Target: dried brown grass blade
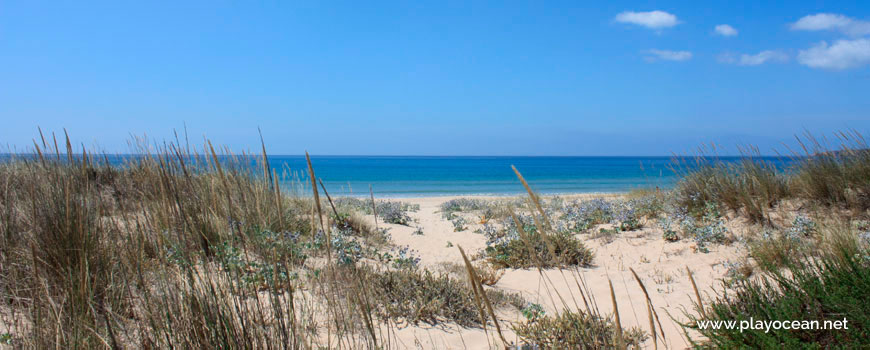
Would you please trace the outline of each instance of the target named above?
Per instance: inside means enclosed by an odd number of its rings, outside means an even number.
[[[690,270],[688,266],[686,266],[686,270],[694,291],[698,305],[698,308],[702,316],[702,317],[706,318],[705,311],[699,291],[699,290],[694,279],[692,271]]]
[[[373,189],[371,185],[370,186],[370,194],[372,209],[374,218],[375,228],[377,230],[379,230],[377,220],[377,210],[373,194]]]
[[[336,220],[339,216],[339,215],[330,195],[328,193],[322,180],[323,179],[318,179],[318,180],[323,191],[327,198],[328,202],[330,205],[336,218]]]
[[[651,312],[651,317],[654,316],[655,322],[658,326],[661,336],[663,342],[665,342],[666,338],[661,325],[659,316],[657,314],[653,305],[647,289],[643,283],[639,276],[633,268],[629,268],[642,290],[644,294],[648,304],[649,309]],[[653,333],[655,332],[655,327],[652,328]],[[655,340],[655,334],[653,336]]]
[[[259,134],[261,143],[262,154],[263,166],[264,178],[269,178],[269,184],[272,184],[274,182],[274,178],[272,176],[272,172],[269,171],[270,165],[268,159],[263,136],[260,128],[258,127]]]
[[[325,227],[323,219],[322,209],[320,204],[320,200],[317,187],[316,176],[312,164],[310,157],[306,150],[306,159],[311,180],[312,187],[314,199],[314,207],[315,207],[317,216],[320,222],[321,229],[326,236],[327,254],[329,261],[331,261],[331,240],[330,233]]]
[[[457,246],[459,249],[464,261],[466,268],[469,273],[472,283],[478,291],[480,296],[483,301],[490,316],[493,321],[500,339],[505,347],[506,349],[508,343],[504,337],[499,323],[491,303],[486,294],[469,259],[464,251],[461,247]]]
[[[457,246],[462,254],[465,264],[466,271],[469,277],[469,281],[475,298],[475,302],[477,307],[480,314],[481,321],[484,331],[486,332],[487,319],[484,311],[481,299],[480,293],[475,282],[474,276],[475,276],[473,269],[467,259],[461,247]]]
[[[656,332],[656,326],[654,320],[654,311],[651,303],[648,299],[647,302],[647,307],[649,322],[649,326],[651,331],[652,339],[654,345],[654,349],[658,349],[658,344]]]
[[[514,165],[511,165],[511,167],[527,191],[529,195],[541,216],[548,219],[548,215],[544,211],[539,199],[522,175]],[[549,225],[549,222],[546,223]]]
[[[609,285],[611,298],[613,306],[615,320],[616,326],[616,331],[615,335],[616,337],[615,342],[618,349],[625,349],[625,345],[618,306],[613,286],[612,281],[608,278]]]

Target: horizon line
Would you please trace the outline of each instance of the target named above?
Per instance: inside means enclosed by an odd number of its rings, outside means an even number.
[[[405,155],[373,154],[320,154],[308,153],[312,157],[368,157],[391,158],[409,157],[434,158],[462,157],[467,158],[573,158],[665,158],[697,157],[712,158],[721,157],[744,158],[786,158],[795,157],[794,155],[788,156],[780,154],[748,155],[702,155],[682,154],[660,155],[431,155],[409,154]],[[88,152],[89,155],[135,156],[140,156],[149,155],[146,153],[112,153],[108,152],[94,153]],[[32,152],[0,152],[0,156],[19,155],[37,155],[40,153]],[[291,157],[305,157],[305,153],[299,154],[266,154],[270,157],[280,156]],[[231,154],[218,154],[218,156],[240,156],[241,152]],[[262,154],[250,152],[246,155],[261,157]],[[71,154],[78,157],[84,154],[80,152],[75,152]],[[49,153],[43,152],[44,155],[50,155],[57,154],[54,152]],[[198,153],[198,155],[208,155],[203,153]],[[61,152],[62,155],[66,155],[66,152]]]

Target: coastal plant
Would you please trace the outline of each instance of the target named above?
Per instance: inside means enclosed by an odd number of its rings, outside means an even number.
[[[358,242],[352,239],[338,238],[342,236],[338,236],[333,242],[333,246],[337,253],[336,257],[339,264],[350,265],[358,261],[362,256],[362,247]]]
[[[301,239],[303,234],[299,232],[274,232],[270,230],[260,230],[252,227],[249,234],[251,247],[257,254],[266,258],[271,261],[281,261],[294,266],[302,266],[308,257],[305,251],[304,245]]]
[[[565,231],[549,232],[542,234],[537,227],[524,220],[531,220],[522,216],[518,220],[523,227],[518,227],[511,222],[506,223],[503,229],[488,238],[487,245],[485,252],[490,262],[495,266],[513,268],[525,268],[537,266],[542,268],[576,266],[588,266],[592,261],[593,253],[578,239],[571,232]]]
[[[370,201],[354,197],[338,197],[333,200],[334,205],[340,210],[344,212],[351,212],[356,211],[361,212],[365,214],[372,215],[372,205]]]
[[[800,197],[828,207],[839,207],[853,209],[856,213],[870,209],[870,148],[863,136],[856,130],[837,133],[836,137],[839,147],[830,147],[825,139],[819,139],[808,133],[799,139],[803,154],[796,156],[797,161],[793,171],[791,189]]]
[[[793,152],[792,157],[771,160],[760,157],[757,148],[749,147],[741,149],[742,157],[733,162],[707,155],[714,152],[702,150],[697,157],[675,158],[671,167],[680,179],[673,191],[674,200],[691,214],[700,214],[708,203],[714,203],[734,212],[745,216],[753,222],[772,226],[770,210],[784,200],[791,199],[831,207],[851,209],[857,214],[870,208],[870,151],[863,136],[854,129],[836,133],[835,142],[839,145],[833,148],[825,138],[819,139],[808,133],[797,138],[801,152]],[[782,167],[777,164],[789,161],[789,167]]]
[[[290,271],[286,265],[277,265],[265,264],[260,261],[245,257],[237,246],[226,243],[215,247],[216,255],[222,269],[226,270],[230,275],[237,276],[240,282],[240,286],[257,290],[280,290],[290,285],[290,281],[294,280],[298,277],[296,272]]]
[[[553,316],[545,315],[539,308],[528,309],[527,320],[513,325],[513,329],[523,342],[534,348],[545,349],[601,349],[620,348],[616,341],[618,325],[615,324],[612,317],[605,317],[594,316],[584,312],[565,310]],[[647,337],[644,332],[636,328],[625,330],[620,331],[624,347],[632,349],[639,349]]]
[[[677,232],[677,228],[675,226],[674,219],[670,216],[664,216],[658,220],[658,226],[662,229],[663,233],[663,240],[670,242],[677,242],[680,238]]]
[[[841,347],[864,348],[870,345],[866,334],[870,328],[870,266],[862,257],[867,253],[867,246],[855,239],[857,232],[843,230],[836,233],[838,243],[814,258],[801,254],[784,254],[782,268],[765,270],[761,278],[739,279],[724,287],[710,304],[704,306],[696,305],[697,315],[689,315],[689,321],[685,326],[698,332],[703,337],[691,337],[694,348],[836,348]],[[752,324],[759,322],[777,320],[799,321],[797,329],[767,328],[763,326],[755,328],[701,327],[702,322],[730,322]],[[809,329],[814,321],[819,323],[847,320],[847,328],[834,329],[821,327]]]
[[[474,231],[476,233],[481,234],[487,237],[493,237],[497,235],[498,231],[498,227],[495,225],[491,223],[487,222],[488,223],[484,223],[481,227]]]
[[[567,225],[554,225],[549,222],[554,213],[544,209],[540,199],[516,167],[512,167],[517,177],[528,192],[531,214],[518,214],[509,208],[511,221],[503,224],[504,230],[489,237],[486,252],[490,260],[509,266],[537,268],[542,277],[546,276],[542,269],[556,266],[560,267],[560,272],[567,265],[591,264],[592,253],[579,242]],[[615,297],[611,283],[611,298],[615,313],[613,317],[602,317],[598,312],[598,308],[593,298],[592,305],[586,302],[586,310],[571,310],[566,308],[560,313],[550,316],[543,314],[540,309],[526,304],[524,308],[527,321],[512,324],[513,331],[523,340],[522,348],[638,348],[645,339],[643,332],[636,329],[622,329]],[[647,304],[650,315],[651,330],[655,336],[655,329],[652,319],[658,319],[642,281],[635,272],[634,275],[647,297]],[[589,291],[581,276],[572,275],[585,303]],[[569,254],[559,254],[560,247],[571,247]],[[565,264],[564,256],[570,256],[571,263]],[[552,281],[545,277],[543,283],[552,285]],[[584,221],[585,214],[574,216]],[[522,254],[520,262],[513,259]],[[561,262],[554,258],[562,257]]]
[[[10,333],[0,333],[0,344],[7,345],[13,345],[14,336]]]
[[[634,202],[621,202],[616,205],[612,220],[618,224],[617,228],[621,231],[631,231],[639,229],[643,226],[640,219],[640,215],[635,208]]]
[[[667,223],[670,229],[675,221],[679,226],[682,234],[677,236],[690,238],[694,240],[698,251],[705,253],[709,252],[708,244],[715,243],[725,243],[727,239],[728,230],[716,204],[709,201],[703,210],[703,214],[698,219],[693,215],[686,213],[686,209],[679,210],[673,214],[672,218],[666,219],[665,223]]]
[[[671,166],[680,178],[674,190],[674,197],[680,207],[686,208],[687,212],[694,215],[700,215],[708,205],[722,206],[735,212],[741,212],[753,222],[762,223],[769,223],[769,210],[781,201],[789,196],[788,179],[779,170],[773,162],[757,157],[758,153],[756,148],[743,149],[743,156],[735,162],[728,162],[702,154],[690,159],[676,158]]]
[[[619,227],[607,228],[602,227],[598,229],[598,231],[592,234],[590,238],[594,239],[598,239],[602,240],[604,244],[609,244],[616,240],[620,232]]]
[[[74,150],[67,138],[65,150],[55,146],[65,140],[38,140],[32,153],[0,162],[0,280],[0,292],[4,301],[0,317],[21,320],[11,326],[16,348],[180,348],[251,348],[264,343],[299,344],[305,333],[284,322],[271,322],[294,313],[285,308],[296,284],[294,269],[305,264],[308,253],[297,235],[310,231],[309,220],[303,216],[312,201],[282,195],[277,172],[270,171],[258,157],[219,154],[209,143],[199,152],[173,143],[152,147],[134,139],[137,156],[126,157],[122,164],[114,164],[105,156]],[[269,290],[259,313],[251,310],[250,294]]]
[[[576,201],[568,205],[564,209],[563,219],[567,224],[567,228],[572,231],[579,232],[589,229],[596,225],[608,223],[612,222],[614,214],[614,210],[613,203],[603,198],[597,198],[592,200]]]
[[[658,188],[654,189],[639,189],[633,190],[626,195],[627,201],[631,203],[630,206],[634,208],[640,217],[651,219],[656,219],[663,215],[667,210],[668,204],[673,201],[672,195],[672,191],[662,191]]]
[[[409,225],[412,220],[408,213],[419,211],[420,205],[397,201],[386,201],[380,200],[375,202],[375,208],[377,211],[378,218],[388,223],[403,225]],[[361,212],[367,215],[374,214],[372,203],[362,199],[351,197],[342,197],[335,200],[335,205],[340,208],[345,208],[349,210]]]
[[[378,270],[362,264],[346,272],[347,275],[358,275],[360,280],[365,282],[375,313],[381,317],[417,324],[421,322],[431,324],[439,324],[445,322],[454,322],[460,326],[473,327],[481,325],[480,315],[476,306],[474,294],[465,284],[442,273],[434,273],[427,269],[402,269]],[[502,291],[486,290],[488,298],[498,306],[514,304],[509,301],[515,298]]]
[[[493,286],[498,283],[498,282],[505,273],[503,270],[498,269],[494,267],[490,264],[484,261],[484,262],[474,264],[475,273],[477,274],[477,277],[482,285]]]
[[[803,214],[796,215],[786,233],[787,236],[797,239],[809,237],[814,234],[817,230],[817,226],[816,222],[811,219]]]
[[[560,223],[565,225],[564,229],[576,232],[586,231],[598,225],[612,223],[621,231],[630,231],[642,228],[642,221],[643,217],[656,218],[662,209],[657,207],[663,205],[651,195],[627,200],[618,199],[612,200],[601,198],[573,202],[563,208]]]
[[[541,305],[536,303],[529,303],[526,307],[521,310],[521,312],[525,318],[529,321],[533,321],[541,317],[546,315],[545,311]]]
[[[723,282],[726,286],[730,286],[738,281],[747,279],[753,274],[754,270],[751,264],[744,259],[733,262],[729,260],[722,263],[722,266],[726,268],[726,273],[725,271]]]
[[[784,230],[764,229],[758,237],[748,241],[749,253],[761,267],[767,269],[780,269],[789,262],[793,256],[815,255],[818,249],[817,242],[820,237],[819,226],[815,221],[803,214],[797,214],[792,222],[791,226]]]
[[[484,260],[477,260],[472,263],[476,275],[481,285],[490,286],[496,285],[501,278],[505,274],[504,270],[496,268]],[[445,262],[440,264],[440,270],[451,275],[451,276],[463,281],[470,284],[468,271],[465,265],[451,262]],[[525,303],[514,303],[514,301],[508,301],[513,305],[517,306],[520,310]]]
[[[413,209],[406,204],[399,202],[392,202],[388,201],[386,202],[379,202],[377,206],[378,213],[378,217],[382,218],[383,221],[389,223],[403,225],[409,225],[412,220],[407,212]]]
[[[442,213],[455,212],[463,212],[475,210],[482,210],[490,208],[491,204],[489,201],[475,198],[457,198],[446,201],[439,206]]]
[[[386,252],[379,256],[380,260],[387,263],[395,269],[415,269],[419,267],[420,258],[416,253],[416,252],[405,246],[398,248],[394,248],[387,252]]]
[[[748,242],[749,254],[758,264],[761,267],[765,269],[778,269],[784,266],[796,255],[805,255],[810,253],[811,243],[807,238],[790,229],[786,231],[766,229],[760,234],[758,238]]]
[[[467,222],[464,217],[458,216],[457,216],[451,220],[451,222],[454,228],[454,232],[458,232],[463,231],[467,229]]]

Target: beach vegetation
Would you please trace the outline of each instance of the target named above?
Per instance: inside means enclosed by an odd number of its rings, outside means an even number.
[[[410,224],[408,213],[420,207],[393,201],[380,201],[372,211],[371,201],[305,197],[282,192],[283,175],[269,169],[267,156],[221,154],[207,142],[203,149],[170,143],[157,146],[135,139],[136,154],[118,164],[84,150],[76,154],[68,141],[66,149],[54,149],[55,141],[38,141],[33,154],[13,156],[0,164],[0,239],[0,319],[4,319],[2,342],[23,348],[262,348],[269,344],[284,344],[296,350],[323,341],[345,348],[380,347],[390,323],[374,322],[380,317],[410,322],[455,323],[471,327],[482,327],[474,294],[461,279],[433,273],[420,266],[420,258],[406,247],[392,247],[387,229],[374,227],[356,213],[375,212],[386,222]],[[525,304],[519,296],[487,289],[486,295],[496,307]],[[481,269],[484,282],[495,284],[501,272]],[[324,336],[318,322],[329,324],[329,334]]]
[[[136,154],[119,165],[67,143],[65,151],[46,139],[37,141],[33,154],[13,155],[0,166],[0,319],[13,321],[0,333],[0,343],[20,348],[262,348],[275,343],[301,350],[321,341],[338,348],[385,348],[385,336],[396,323],[452,324],[501,330],[495,309],[510,308],[525,320],[509,325],[526,345],[540,348],[590,346],[635,348],[657,333],[649,295],[650,333],[621,327],[618,315],[601,315],[592,307],[549,312],[515,294],[496,288],[507,269],[553,269],[565,274],[593,264],[594,253],[581,240],[585,233],[610,240],[654,222],[666,241],[692,240],[698,252],[708,253],[715,244],[742,243],[747,255],[723,262],[722,292],[706,303],[699,298],[687,326],[703,336],[692,343],[699,348],[803,346],[821,348],[864,344],[869,325],[866,295],[870,292],[870,218],[867,200],[870,158],[858,136],[843,134],[852,145],[837,151],[822,151],[822,142],[812,141],[789,170],[756,158],[726,164],[710,163],[691,167],[673,191],[635,191],[626,196],[570,201],[561,198],[541,199],[517,172],[530,197],[506,200],[455,199],[440,207],[457,232],[469,229],[468,217],[478,216],[487,247],[451,270],[438,272],[424,265],[415,250],[393,245],[386,223],[410,226],[419,205],[390,200],[301,196],[281,191],[282,176],[268,166],[268,157],[217,151],[208,143],[200,149],[175,144],[153,145],[135,140]],[[710,320],[784,319],[823,320],[844,317],[850,321],[849,331],[770,332],[699,329],[698,322]],[[730,227],[744,218],[749,221],[738,238]],[[580,294],[585,284],[575,275]]]
[[[576,237],[570,231],[541,232],[532,222],[531,216],[521,215],[516,218],[520,226],[519,228],[514,221],[506,221],[502,229],[491,233],[486,233],[487,239],[486,255],[495,266],[507,268],[526,268],[538,266],[542,268],[577,266],[588,266],[592,263],[593,253]]]
[[[708,305],[696,305],[697,314],[689,315],[690,319],[686,326],[700,333],[704,338],[695,337],[692,344],[697,348],[733,348],[737,347],[768,348],[835,348],[839,347],[860,348],[870,345],[866,333],[870,327],[870,259],[868,253],[870,234],[856,232],[844,227],[833,227],[829,233],[828,240],[833,243],[813,256],[799,252],[779,256],[779,268],[765,269],[760,278],[734,280],[727,284]],[[804,324],[847,320],[847,329],[817,328],[813,329],[751,328],[699,327],[701,322],[716,321],[752,322],[773,320],[788,321],[797,321]]]
[[[463,231],[467,229],[467,222],[465,218],[461,216],[455,216],[451,221],[453,228],[454,232],[459,232]]]
[[[820,140],[809,134],[797,138],[802,149],[791,155],[790,167],[778,167],[774,162],[761,158],[756,148],[743,149],[743,158],[736,162],[723,162],[702,153],[697,158],[675,158],[673,168],[680,178],[673,192],[677,205],[695,216],[703,215],[704,208],[711,203],[747,217],[753,222],[773,226],[770,213],[773,208],[784,200],[793,200],[834,210],[847,209],[858,215],[870,208],[870,149],[861,134],[856,131],[838,132],[836,140],[840,148],[833,148],[824,140]]]
[[[337,207],[342,208],[350,212],[360,212],[366,215],[373,215],[377,210],[377,217],[381,220],[388,223],[408,226],[413,220],[408,213],[419,211],[420,208],[418,204],[414,204],[398,201],[381,200],[375,201],[374,208],[370,201],[352,197],[341,197],[336,199],[335,203]]]
[[[620,347],[617,341],[617,327],[612,318],[607,318],[591,315],[587,313],[565,310],[555,315],[546,315],[539,305],[533,304],[523,310],[528,320],[515,324],[513,328],[517,335],[526,342],[542,349],[616,349]],[[622,330],[622,345],[630,349],[640,349],[642,344],[648,337],[643,331],[637,328]]]

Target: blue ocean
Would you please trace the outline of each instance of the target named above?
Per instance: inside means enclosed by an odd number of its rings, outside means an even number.
[[[524,193],[524,188],[512,170],[511,164],[517,168],[536,191],[546,194],[558,194],[604,192],[625,192],[642,188],[671,188],[679,177],[673,169],[673,159],[669,157],[555,157],[417,156],[311,156],[316,176],[323,180],[331,195],[368,195],[370,184],[376,196],[386,197],[456,195],[511,195]],[[295,170],[301,179],[308,176],[304,156],[272,156],[269,161],[273,167]],[[725,162],[738,161],[738,157],[716,159]],[[780,165],[783,161],[777,158],[766,159]]]
[[[525,189],[510,167],[515,166],[537,192],[545,194],[560,194],[606,192],[627,192],[634,189],[655,188],[667,189],[673,187],[679,178],[678,169],[692,168],[693,160],[676,166],[673,157],[618,157],[474,156],[311,156],[317,178],[321,179],[332,196],[368,196],[370,185],[377,197],[401,197],[455,195],[512,195],[524,193]],[[300,155],[288,156],[273,155],[268,158],[271,167],[282,175],[282,188],[304,195],[310,194],[310,185],[305,157]],[[119,166],[137,155],[111,155],[105,158]],[[787,167],[788,159],[769,157],[754,158],[770,162],[780,167]],[[706,161],[736,162],[743,159],[739,157],[720,157]],[[10,159],[9,154],[0,154],[0,160]]]

